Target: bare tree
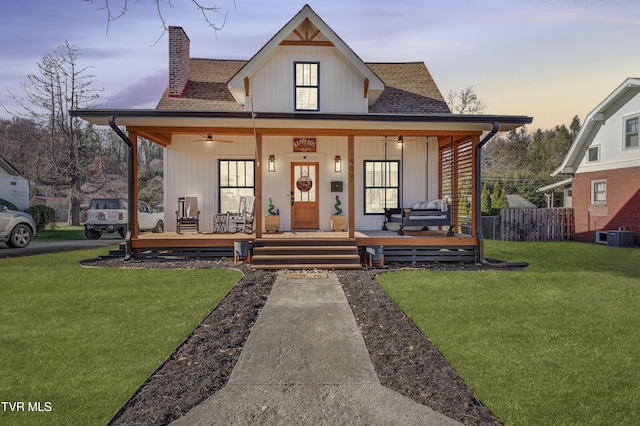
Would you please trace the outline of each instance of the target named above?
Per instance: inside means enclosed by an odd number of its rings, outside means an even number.
[[[21,84],[26,98],[21,98],[10,92],[10,97],[22,107],[22,112],[13,115],[31,121],[37,125],[39,130],[39,138],[37,146],[32,153],[37,181],[57,191],[61,191],[70,199],[70,224],[79,226],[81,190],[83,184],[89,181],[104,183],[106,179],[99,158],[103,154],[99,134],[93,126],[76,117],[70,117],[68,113],[69,109],[87,108],[92,101],[98,98],[100,89],[93,89],[95,77],[88,73],[88,67],[78,67],[78,51],[67,42],[58,47],[52,54],[46,54],[38,65],[39,72],[28,76],[26,82]]]
[[[458,114],[481,114],[488,106],[483,99],[478,97],[474,90],[473,86],[469,86],[457,92],[450,91],[447,98],[448,98],[447,103],[452,112]]]
[[[224,11],[224,16],[221,23],[216,24],[214,18],[219,16],[219,14],[223,12],[223,8],[210,3],[208,0],[191,0],[191,2],[198,12],[201,14],[208,26],[214,29],[216,32],[222,30],[226,22],[228,11]],[[131,0],[83,0],[89,3],[99,3],[104,5],[99,9],[107,11],[107,32],[108,33],[110,23],[121,18],[130,11],[129,6]],[[158,16],[163,26],[164,30],[158,39],[158,41],[169,28],[165,19],[166,7],[173,8],[173,3],[169,0],[166,4],[161,0],[154,0]]]

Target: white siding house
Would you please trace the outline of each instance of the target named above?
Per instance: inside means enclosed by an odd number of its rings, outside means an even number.
[[[12,203],[22,211],[29,207],[29,182],[26,178],[22,177],[16,169],[4,159],[0,157],[0,198],[8,201]]]

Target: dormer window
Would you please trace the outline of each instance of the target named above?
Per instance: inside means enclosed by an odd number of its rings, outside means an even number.
[[[319,111],[319,63],[294,62],[295,82],[295,111]]]
[[[639,133],[639,129],[638,125],[639,117],[638,116],[634,117],[625,119],[625,138],[624,147],[625,149],[636,148],[640,147]]]

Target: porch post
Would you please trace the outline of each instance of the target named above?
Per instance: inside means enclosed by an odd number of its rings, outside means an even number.
[[[255,197],[256,202],[255,209],[255,216],[254,220],[255,226],[256,238],[262,238],[262,227],[264,219],[262,211],[262,181],[263,177],[262,144],[262,133],[256,133],[256,151],[257,159],[256,157],[255,188]]]
[[[348,200],[349,206],[348,213],[348,238],[355,238],[355,197],[354,192],[355,188],[354,177],[355,172],[354,151],[355,135],[349,133],[348,138]]]
[[[134,131],[128,131],[128,137],[132,144],[131,157],[132,155],[132,188],[131,186],[132,194],[129,199],[131,200],[133,205],[129,206],[133,214],[133,222],[131,225],[131,236],[133,239],[138,238],[139,233],[138,214],[138,145],[137,141],[138,137],[138,133]]]

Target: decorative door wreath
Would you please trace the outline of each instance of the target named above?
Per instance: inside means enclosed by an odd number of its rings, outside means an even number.
[[[303,170],[301,176],[297,179],[296,184],[297,188],[302,192],[306,192],[310,191],[313,185],[313,181],[310,179],[306,170]]]

